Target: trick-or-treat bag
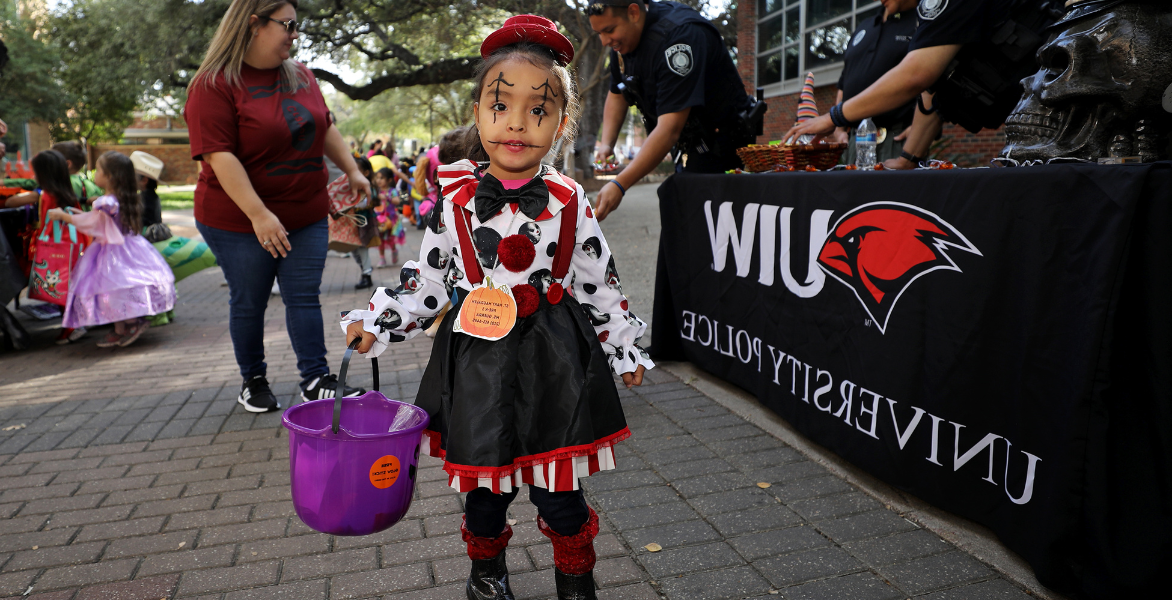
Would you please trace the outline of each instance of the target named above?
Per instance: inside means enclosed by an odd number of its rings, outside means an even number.
[[[366,217],[360,214],[362,199],[357,192],[351,190],[348,177],[342,176],[330,183],[326,188],[329,199],[329,249],[340,252],[348,252],[367,246],[360,229],[368,225]]]
[[[80,248],[77,231],[74,226],[57,220],[46,222],[35,242],[29,283],[28,298],[66,306],[72,271],[80,255]]]
[[[388,399],[379,391],[377,358],[369,360],[374,370],[374,389],[361,396],[310,401],[291,407],[283,413],[282,422],[289,432],[289,456],[292,498],[296,514],[309,527],[319,532],[342,536],[367,535],[385,530],[401,520],[410,508],[416,481],[423,431],[430,421],[427,413],[419,407]],[[338,389],[343,391],[350,358],[360,339],[355,341],[345,352],[338,376]]]

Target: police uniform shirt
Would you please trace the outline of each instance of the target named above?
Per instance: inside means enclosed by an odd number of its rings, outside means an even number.
[[[909,52],[922,48],[946,45],[961,45],[990,39],[993,27],[1003,21],[1017,0],[921,0],[916,10],[920,25],[908,47]]]
[[[656,117],[690,108],[704,107],[702,111],[693,110],[691,115],[698,115],[702,125],[709,130],[734,121],[738,113],[748,106],[749,100],[739,75],[721,38],[714,28],[703,24],[686,22],[667,32],[657,45],[649,34],[659,20],[673,11],[695,11],[677,2],[648,2],[646,20],[640,44],[633,52],[622,56],[626,74],[635,76],[642,99],[641,108],[652,114],[646,116]],[[617,94],[622,92],[618,86],[623,77],[617,52],[610,50],[610,91]]]
[[[908,47],[919,25],[916,11],[907,11],[890,15],[885,22],[881,10],[873,19],[862,22],[848,44],[842,73],[837,88],[843,92],[843,102],[861,93],[901,62],[908,52]],[[875,117],[876,124],[882,127],[891,127],[895,125],[910,125],[913,115],[914,101],[899,108]]]

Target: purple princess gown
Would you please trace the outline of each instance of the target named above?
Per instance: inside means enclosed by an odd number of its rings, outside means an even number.
[[[138,233],[123,234],[118,217],[119,204],[116,198],[107,195],[94,200],[92,212],[73,215],[73,223],[78,231],[93,238],[93,242],[78,261],[72,274],[63,324],[66,328],[88,327],[163,313],[173,309],[176,298],[173,273],[159,252]]]

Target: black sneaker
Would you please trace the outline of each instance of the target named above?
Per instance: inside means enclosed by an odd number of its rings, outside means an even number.
[[[280,405],[272,392],[267,379],[263,376],[256,376],[244,382],[238,401],[248,412],[261,413],[279,409]]]
[[[354,286],[356,290],[366,289],[374,286],[371,275],[367,274],[362,274],[361,277],[360,282]]]
[[[335,398],[338,393],[338,383],[337,376],[333,374],[329,374],[320,377],[312,381],[309,386],[302,391],[302,399],[306,401]],[[365,388],[357,388],[346,386],[345,392],[342,397],[353,397],[360,396],[366,393]]]

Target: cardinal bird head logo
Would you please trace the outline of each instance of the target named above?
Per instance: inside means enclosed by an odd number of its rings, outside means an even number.
[[[955,228],[935,214],[911,205],[892,202],[877,202],[863,205],[845,214],[835,223],[819,253],[818,264],[828,274],[853,290],[869,316],[883,334],[895,304],[912,283],[925,274],[938,270],[961,271],[949,254],[951,248],[981,256],[980,251]]]

